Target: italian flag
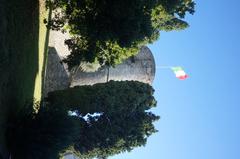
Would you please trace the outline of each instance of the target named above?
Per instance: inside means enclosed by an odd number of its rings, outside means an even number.
[[[182,68],[183,67],[171,67],[171,68],[175,74],[178,79],[183,80],[187,78],[188,78],[188,76],[184,71]]]

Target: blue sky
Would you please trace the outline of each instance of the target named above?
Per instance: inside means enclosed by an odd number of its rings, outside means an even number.
[[[239,11],[240,1],[236,0],[204,1],[197,0],[196,12],[193,16],[189,15],[186,19],[191,26],[184,31],[162,32],[159,40],[152,45],[149,46],[153,53],[156,61],[156,66],[167,65],[181,65],[190,76],[189,80],[181,81],[175,78],[173,73],[169,70],[158,69],[156,75],[154,83],[155,95],[158,101],[158,107],[153,110],[156,114],[160,115],[161,119],[155,124],[159,132],[150,137],[146,146],[141,148],[138,148],[129,153],[113,156],[109,159],[240,159],[240,118],[240,69],[237,67],[240,66],[240,15]]]

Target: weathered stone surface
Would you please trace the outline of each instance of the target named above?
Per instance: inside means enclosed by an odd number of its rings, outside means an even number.
[[[99,70],[99,71],[87,73],[88,72],[83,72],[79,69],[73,76],[73,78],[71,82],[71,88],[72,86],[83,85],[91,85],[97,83],[103,83],[107,81],[107,79],[109,80],[120,81],[133,80],[151,84],[153,81],[155,74],[155,63],[154,58],[150,50],[150,49],[145,46],[141,48],[140,52],[135,57],[127,59],[123,63],[118,65],[114,68],[113,67],[109,68],[109,77],[107,77],[108,75],[108,68],[106,67]]]
[[[51,91],[64,89],[69,87],[70,83],[69,79],[69,75],[65,68],[63,64],[60,63],[61,59],[55,49],[56,48],[50,47],[49,46],[49,51],[48,56],[46,74],[44,84],[44,97],[46,97],[47,93]]]

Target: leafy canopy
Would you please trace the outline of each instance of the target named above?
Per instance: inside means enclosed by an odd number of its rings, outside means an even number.
[[[49,0],[48,3],[56,12],[54,18],[48,22],[48,26],[57,30],[62,29],[62,31],[67,31],[73,36],[69,39],[65,41],[71,53],[64,61],[68,64],[70,68],[80,64],[81,61],[93,62],[97,61],[102,65],[109,65],[113,66],[119,63],[123,60],[137,53],[137,52],[141,46],[154,41],[157,40],[162,30],[167,31],[176,30],[180,30],[188,27],[188,23],[183,20],[187,12],[194,14],[194,7],[195,3],[191,0],[68,0],[70,1],[62,0],[55,0],[51,1]]]
[[[88,117],[80,132],[78,139],[74,143],[69,151],[70,151],[76,154],[81,158],[105,157],[127,151],[131,151],[133,148],[145,145],[147,141],[147,137],[156,132],[153,122],[159,119],[159,117],[148,111],[146,111],[156,106],[156,102],[153,96],[154,90],[150,85],[135,81],[109,81],[111,82],[97,84],[90,86],[79,86],[72,88],[50,92],[47,99],[49,105],[56,107],[59,106],[63,106],[76,113],[79,118]],[[94,116],[88,114],[100,113],[102,115]]]

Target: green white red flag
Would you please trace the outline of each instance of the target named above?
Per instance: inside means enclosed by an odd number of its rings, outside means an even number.
[[[188,76],[182,68],[183,67],[171,67],[171,68],[175,74],[178,79],[183,80],[187,78],[188,78]]]

